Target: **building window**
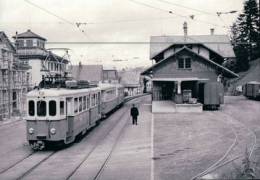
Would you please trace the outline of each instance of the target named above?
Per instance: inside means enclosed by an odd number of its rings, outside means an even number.
[[[191,58],[187,57],[188,58],[179,58],[178,61],[178,68],[181,69],[191,69]]]
[[[17,47],[24,47],[24,41],[22,40],[17,40],[16,45],[17,43]]]
[[[51,116],[55,116],[56,114],[56,101],[53,100],[49,102],[49,115]]]
[[[26,40],[26,46],[28,47],[32,47],[33,45],[33,41],[31,40]]]
[[[60,101],[60,115],[64,115],[64,110],[65,112],[64,105],[64,101]]]
[[[184,58],[180,58],[178,61],[178,67],[179,69],[183,69],[184,67]]]
[[[37,39],[33,39],[33,47],[37,47]]]
[[[46,102],[44,101],[38,101],[37,104],[37,115],[40,116],[46,116]]]
[[[191,67],[191,58],[186,58],[185,61],[185,68],[190,69]]]
[[[34,101],[30,100],[32,101],[29,101],[28,105],[29,109],[28,107],[29,115],[30,116],[34,116],[35,114],[35,108]]]

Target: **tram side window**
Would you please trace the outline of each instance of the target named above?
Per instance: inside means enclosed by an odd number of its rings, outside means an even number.
[[[95,98],[93,93],[91,96],[91,107],[95,106]]]
[[[34,116],[35,114],[35,105],[34,101],[30,100],[32,101],[29,101],[29,114],[30,116]]]
[[[88,94],[87,99],[87,109],[91,108],[90,107],[90,96]]]
[[[40,116],[46,116],[46,102],[44,101],[38,101],[37,104],[37,115]]]
[[[87,104],[86,100],[86,96],[84,96],[83,99],[83,110],[86,110],[86,102]]]
[[[55,116],[56,114],[56,101],[52,100],[50,101],[49,102],[49,115],[51,116]]]
[[[74,113],[77,113],[78,111],[78,98],[74,98]]]
[[[64,101],[60,101],[60,115],[64,115],[65,110],[64,105]]]
[[[82,106],[83,108],[82,103],[82,97],[79,97],[79,112],[83,111],[82,110]]]

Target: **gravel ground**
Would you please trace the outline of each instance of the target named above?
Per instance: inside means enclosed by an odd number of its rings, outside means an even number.
[[[237,141],[236,145],[228,157],[229,158],[244,154],[246,147],[251,147],[254,140],[252,134],[241,123],[247,122],[246,127],[253,127],[258,133],[260,138],[260,132],[259,113],[260,102],[251,101],[241,97],[225,97],[226,104],[221,109],[220,111],[205,111],[201,113],[154,114],[154,156],[155,180],[173,180],[171,179],[185,180],[189,179],[203,171],[223,156],[234,141],[235,137],[237,133]],[[216,172],[213,172],[210,177],[220,177],[220,174],[231,169],[223,167]],[[254,159],[260,159],[259,147],[260,141],[258,139]],[[241,158],[235,162],[239,165],[241,162]]]

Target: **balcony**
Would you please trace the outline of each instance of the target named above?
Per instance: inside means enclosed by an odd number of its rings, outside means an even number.
[[[48,54],[46,50],[41,49],[37,48],[32,48],[34,49],[19,49],[18,48],[17,53],[19,57],[24,56],[47,56]]]

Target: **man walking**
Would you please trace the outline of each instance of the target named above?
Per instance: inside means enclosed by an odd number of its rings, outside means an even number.
[[[137,118],[139,114],[138,108],[134,106],[136,105],[134,103],[131,109],[132,122],[133,124],[134,126],[134,124],[137,125]]]

